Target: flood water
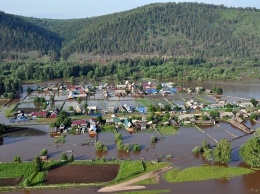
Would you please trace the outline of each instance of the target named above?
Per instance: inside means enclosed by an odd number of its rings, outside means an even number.
[[[8,138],[4,138],[0,147],[0,162],[11,162],[14,155],[20,155],[23,161],[31,161],[44,148],[48,149],[50,159],[59,160],[62,152],[74,155],[75,160],[83,160],[96,159],[97,155],[100,159],[103,155],[108,159],[112,158],[137,160],[143,158],[148,161],[155,158],[163,157],[161,161],[168,161],[165,156],[172,155],[171,160],[173,167],[179,167],[184,168],[192,166],[201,165],[209,162],[200,156],[192,154],[191,150],[196,146],[201,144],[202,140],[206,139],[211,145],[216,145],[216,142],[197,129],[192,127],[181,127],[176,135],[169,135],[165,137],[153,146],[150,143],[151,136],[160,136],[154,131],[150,132],[146,131],[132,134],[128,134],[125,130],[120,131],[123,136],[123,142],[132,144],[137,143],[141,146],[142,150],[135,153],[131,151],[130,153],[118,152],[115,143],[114,133],[110,132],[103,132],[98,134],[98,138],[103,144],[108,145],[108,152],[96,152],[94,145],[95,139],[90,137],[87,133],[79,135],[67,135],[65,145],[56,145],[54,142],[55,138],[49,135],[34,137]],[[234,193],[238,194],[251,193],[256,193],[260,191],[260,170],[252,174],[238,177],[227,180],[212,180],[196,182],[178,183],[168,183],[160,178],[160,184],[152,185],[147,185],[145,190],[150,190],[169,189],[173,193],[189,194],[190,193],[210,193],[214,194],[223,193]],[[235,96],[248,99],[253,98],[260,99],[260,81],[248,82],[218,82],[208,81],[206,82],[185,82],[184,87],[194,87],[199,85],[209,89],[216,85],[223,88],[225,96]],[[232,161],[228,166],[244,166],[239,157],[239,147],[247,141],[252,135],[242,136],[245,134],[229,124],[229,123],[219,122],[220,127],[224,128],[228,133],[216,126],[201,128],[208,134],[218,140],[225,138],[232,140]],[[98,188],[81,188],[77,189],[55,190],[24,191],[12,192],[10,193],[36,194],[87,193],[97,193]],[[111,106],[108,100],[103,103],[96,101],[88,101],[88,104],[93,106],[106,107]],[[177,104],[182,104],[183,99],[177,94],[166,98]],[[48,132],[49,128],[45,125],[28,125],[28,126]],[[248,121],[246,125],[254,130],[260,127],[260,124]],[[0,117],[1,123],[11,124],[5,117],[0,109]],[[25,92],[27,87],[37,87],[38,84],[24,86]],[[54,81],[50,81],[39,84],[47,85],[54,83]],[[206,96],[200,96],[210,102],[214,101]],[[233,136],[229,134],[230,133],[237,137],[244,136],[238,139],[233,140]],[[194,97],[186,95],[187,100]],[[21,100],[15,100],[11,103],[16,103]],[[118,105],[118,101],[111,101],[115,104]],[[20,97],[25,98],[26,92]],[[126,100],[126,104],[128,97],[120,100]],[[87,142],[90,144],[83,146]],[[27,124],[34,124],[32,122]]]

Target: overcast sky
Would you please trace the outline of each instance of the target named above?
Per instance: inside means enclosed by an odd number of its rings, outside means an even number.
[[[0,10],[8,13],[25,16],[41,18],[65,19],[74,18],[83,18],[103,15],[118,12],[127,10],[142,6],[147,4],[159,2],[170,2],[169,0],[0,0]],[[212,4],[223,4],[227,6],[240,7],[255,7],[260,9],[260,0],[191,0],[187,1],[183,0],[172,0],[171,2],[201,2]]]

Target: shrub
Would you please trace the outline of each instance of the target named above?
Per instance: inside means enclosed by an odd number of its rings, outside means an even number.
[[[133,147],[133,151],[140,151],[141,150],[141,146],[138,144],[134,144]]]
[[[46,156],[48,154],[48,150],[44,148],[45,149],[42,149],[40,153],[42,156]]]
[[[122,134],[120,133],[116,133],[115,136],[115,138],[117,142],[121,140],[122,142]]]
[[[37,155],[34,159],[34,164],[35,170],[36,172],[40,172],[42,169],[42,161],[41,160]]]
[[[101,159],[102,162],[106,162],[106,158],[103,156]]]
[[[173,157],[171,155],[167,155],[166,159],[167,158],[169,160]]]
[[[68,160],[68,158],[66,154],[67,153],[62,153],[61,156],[61,160],[66,161]]]
[[[20,156],[19,155],[15,155],[13,159],[13,162],[16,163],[21,163],[22,162]]]
[[[199,146],[195,146],[192,151],[195,155],[196,154],[200,152],[201,152],[201,148]]]
[[[69,157],[68,161],[71,162],[75,161],[74,160],[74,157],[72,153]]]
[[[128,152],[130,152],[130,147],[131,149],[130,144],[125,144],[123,147],[123,151]]]
[[[152,136],[151,139],[151,143],[156,143],[158,141],[158,137],[154,136]]]

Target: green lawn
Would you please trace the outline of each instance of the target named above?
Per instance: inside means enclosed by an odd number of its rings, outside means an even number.
[[[136,99],[135,101],[139,103],[140,103],[141,106],[146,106],[146,107],[150,105],[153,105],[153,102],[149,99]]]
[[[168,182],[180,182],[199,181],[212,179],[229,178],[255,172],[249,169],[238,167],[231,167],[211,166],[198,166],[196,167],[192,167],[184,169],[185,170],[175,169],[171,170],[164,173],[163,176]]]
[[[161,134],[166,135],[172,135],[177,133],[179,131],[172,126],[165,126],[167,127],[161,126],[163,127],[158,127],[159,130]]]

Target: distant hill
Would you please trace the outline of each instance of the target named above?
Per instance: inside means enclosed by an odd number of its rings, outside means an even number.
[[[60,20],[30,18],[12,15],[0,12],[0,41],[1,59],[6,59],[9,53],[23,53],[29,51],[39,51],[43,55],[48,55],[51,60],[88,60],[93,57],[99,60],[139,56],[186,57],[200,57],[211,60],[224,59],[258,59],[260,52],[260,11],[254,8],[229,8],[221,6],[197,3],[161,3],[157,4],[152,4],[124,12],[91,18],[82,19]]]

